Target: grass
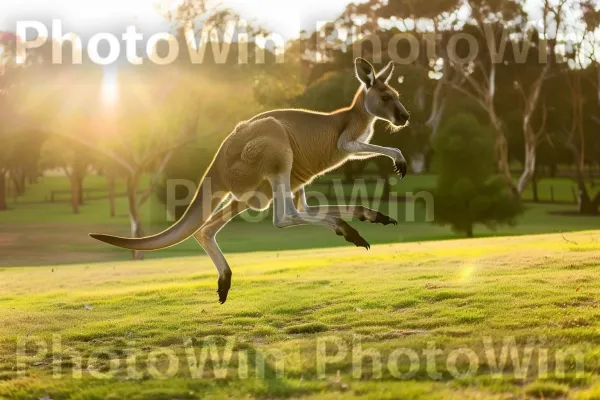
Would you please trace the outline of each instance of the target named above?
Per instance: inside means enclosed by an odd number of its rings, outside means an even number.
[[[215,270],[207,256],[136,262],[3,268],[0,272],[0,399],[192,399],[201,398],[416,399],[597,398],[600,391],[600,289],[597,278],[600,265],[600,230],[577,233],[412,243],[374,246],[370,252],[350,247],[231,254],[229,258],[234,274],[229,301],[222,306],[217,303]],[[568,349],[577,351],[560,367],[560,351]],[[478,359],[473,374],[455,377],[469,370],[469,356]],[[27,351],[17,366],[17,342]],[[426,350],[437,349],[433,364],[428,364]],[[203,355],[209,360],[203,369],[193,368]],[[584,360],[584,372],[575,369],[580,356]],[[523,372],[528,350],[532,353],[527,372]],[[82,359],[81,380],[77,374],[78,354]],[[409,355],[417,357],[416,369],[412,370]],[[45,343],[48,351],[41,351],[35,340]],[[59,379],[52,379],[53,370],[61,372]],[[433,377],[428,365],[441,375]],[[498,366],[503,357],[507,358],[503,368]]]
[[[47,176],[39,178],[36,184],[28,185],[25,194],[17,197],[11,196],[8,200],[10,205],[15,206],[23,204],[49,201],[52,191],[65,192],[55,195],[56,201],[68,202],[70,198],[70,186],[68,180],[61,176]],[[550,201],[552,192],[556,201],[563,202],[574,202],[573,193],[577,186],[574,180],[565,178],[541,178],[538,183],[538,194],[540,201]],[[436,176],[432,174],[422,174],[420,175],[409,175],[401,180],[393,177],[392,191],[401,196],[411,193],[417,193],[422,190],[428,190],[436,187]],[[84,184],[85,189],[92,189],[98,192],[94,196],[108,195],[107,178],[91,174],[86,177]],[[318,179],[314,186],[316,190],[323,190],[323,184],[327,184],[333,179],[344,179],[343,175],[338,172],[333,172]],[[592,196],[600,189],[600,180],[594,181],[588,181],[588,188]],[[121,180],[116,180],[116,193],[125,193],[125,187]],[[523,194],[524,200],[532,200],[533,196],[530,186]],[[375,184],[368,184],[367,188],[371,194]],[[147,185],[150,177],[146,176],[142,186]],[[350,190],[347,185],[343,187],[348,194]]]
[[[38,183],[28,185],[24,194],[20,196],[9,196],[8,201],[9,205],[15,207],[20,204],[37,203],[46,202],[50,201],[52,192],[55,192],[55,201],[65,203],[62,205],[68,209],[71,196],[70,191],[71,189],[69,181],[63,176],[46,176],[38,178]],[[89,174],[84,181],[84,188],[90,190],[99,191],[93,193],[93,197],[102,196],[108,197],[108,185],[107,178],[93,174]],[[122,180],[116,180],[115,185],[115,191],[119,194],[125,193],[125,187]]]
[[[41,265],[126,260],[130,257],[130,253],[95,241],[88,237],[88,233],[95,232],[129,236],[129,219],[126,199],[121,197],[116,202],[117,217],[110,218],[107,199],[86,201],[79,215],[73,214],[68,203],[47,203],[35,204],[11,203],[11,210],[0,213],[0,267],[23,265]],[[344,241],[324,228],[305,226],[291,229],[279,230],[273,227],[269,214],[264,214],[255,222],[251,223],[243,218],[238,218],[230,223],[219,235],[219,244],[226,253],[336,247],[344,245]],[[449,227],[436,226],[427,221],[425,209],[418,205],[413,208],[411,203],[400,203],[393,206],[384,203],[370,206],[399,219],[400,225],[384,227],[355,221],[354,225],[371,244],[411,242],[429,240],[450,239],[456,237]],[[538,205],[528,204],[525,214],[519,219],[516,227],[499,227],[497,231],[491,231],[484,227],[476,227],[476,236],[498,236],[577,231],[598,228],[598,218],[556,215],[551,213],[574,210],[576,206],[562,205]],[[152,197],[142,209],[142,222],[147,233],[154,233],[167,228],[165,207]],[[42,201],[49,191],[68,187],[66,179],[58,177],[43,177],[39,183],[30,187],[26,193],[27,201]],[[436,178],[432,175],[412,176],[397,182],[393,189],[399,196],[409,192],[416,193],[434,184]],[[163,251],[146,254],[149,259],[199,255],[202,251],[192,238],[181,244]],[[86,187],[101,188],[106,183],[104,177],[90,176],[86,180]],[[321,186],[315,185],[308,190],[315,191],[324,190]]]

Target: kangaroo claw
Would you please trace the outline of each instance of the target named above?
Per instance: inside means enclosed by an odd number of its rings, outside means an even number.
[[[363,238],[360,235],[355,229],[348,234],[344,235],[346,241],[354,244],[358,247],[363,247],[368,250],[370,249],[370,244]]]
[[[394,224],[392,225],[397,225],[397,221],[394,219],[379,212],[378,211],[375,220],[369,221],[372,223],[379,223],[384,225]]]
[[[407,164],[406,160],[402,159],[402,160],[395,161],[394,166],[394,170],[397,172],[401,179],[405,177],[407,173]]]

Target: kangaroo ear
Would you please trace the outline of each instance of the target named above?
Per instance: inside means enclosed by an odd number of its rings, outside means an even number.
[[[387,84],[391,78],[394,70],[394,63],[390,61],[385,68],[380,71],[377,75],[377,79],[383,81]]]
[[[371,87],[374,83],[376,78],[375,77],[375,71],[372,65],[367,61],[361,58],[356,58],[355,63],[355,70],[357,78],[367,87],[367,89]]]

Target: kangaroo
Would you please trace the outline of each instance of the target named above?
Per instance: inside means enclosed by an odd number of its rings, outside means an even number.
[[[304,187],[312,182],[316,177],[336,168],[348,160],[363,159],[383,155],[392,159],[400,178],[406,176],[407,164],[400,150],[370,144],[374,122],[378,119],[386,120],[397,129],[408,125],[410,115],[398,99],[398,93],[388,85],[395,65],[391,62],[377,74],[370,62],[358,57],[355,61],[355,73],[361,84],[350,106],[330,113],[324,113],[300,109],[283,109],[265,112],[239,124],[223,142],[204,176],[192,201],[181,219],[163,232],[143,238],[126,238],[90,233],[92,238],[130,250],[150,251],[170,247],[193,236],[204,249],[215,265],[219,274],[217,293],[221,304],[226,301],[231,284],[232,272],[215,239],[216,234],[232,218],[248,209],[265,210],[273,202],[273,225],[278,228],[306,225],[322,225],[353,244],[370,249],[369,243],[342,218],[353,218],[374,223],[397,225],[397,221],[377,211],[361,206],[307,206]]]

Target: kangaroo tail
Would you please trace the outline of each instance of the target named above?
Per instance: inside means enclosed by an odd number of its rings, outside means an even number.
[[[200,184],[194,197],[181,219],[164,231],[152,236],[140,238],[128,238],[98,234],[89,234],[92,238],[115,246],[131,250],[148,251],[163,249],[177,244],[185,240],[194,234],[205,223],[224,196],[219,197],[217,191],[211,190],[206,193],[206,185],[214,189],[210,179],[205,177]]]

